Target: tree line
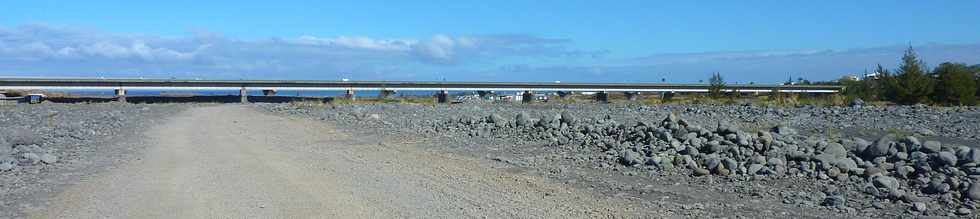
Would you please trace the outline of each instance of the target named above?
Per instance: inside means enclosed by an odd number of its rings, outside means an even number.
[[[953,106],[971,106],[977,104],[977,96],[980,96],[980,65],[969,65],[962,63],[944,62],[930,71],[919,58],[914,49],[910,46],[903,55],[900,66],[896,69],[890,70],[878,65],[875,74],[866,76],[863,80],[855,80],[848,78],[844,78],[838,81],[838,84],[846,86],[844,93],[847,97],[854,99],[858,98],[868,101],[887,101],[905,105],[920,104],[931,104]]]

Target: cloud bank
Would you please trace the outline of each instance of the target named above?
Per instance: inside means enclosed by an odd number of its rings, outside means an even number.
[[[0,29],[0,72],[7,74],[57,76],[166,76],[220,78],[279,78],[334,79],[338,77],[359,77],[365,79],[382,79],[391,78],[410,79],[439,69],[448,70],[463,68],[474,63],[492,63],[497,59],[520,58],[557,58],[578,56],[584,53],[568,48],[569,40],[553,39],[520,34],[453,36],[439,34],[426,39],[378,39],[356,36],[323,37],[311,36],[249,40],[236,39],[202,31],[187,37],[168,37],[133,34],[115,34],[75,28],[35,24]]]
[[[719,72],[731,82],[777,83],[792,77],[802,77],[813,80],[832,80],[848,74],[857,74],[878,64],[894,69],[906,47],[902,45],[849,49],[807,49],[656,54],[639,57],[612,57],[613,51],[574,48],[572,40],[540,37],[526,34],[503,34],[454,36],[439,34],[424,38],[382,39],[360,36],[321,37],[308,35],[288,38],[239,39],[205,31],[198,31],[186,36],[171,37],[140,34],[112,33],[72,27],[33,24],[14,27],[0,27],[0,76],[205,78],[210,79],[311,79],[334,80],[342,78],[357,80],[443,80],[543,81],[648,82],[697,82],[708,77],[713,72]],[[926,44],[914,46],[930,67],[946,61],[980,64],[980,44]]]

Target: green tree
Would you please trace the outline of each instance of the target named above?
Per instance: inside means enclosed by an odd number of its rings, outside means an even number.
[[[975,75],[965,64],[957,63],[951,63],[947,62],[941,64],[934,70],[934,74],[938,76],[938,81],[935,92],[935,100],[948,105],[975,105],[976,101],[976,95],[977,87]]]
[[[722,90],[725,88],[726,84],[720,73],[716,72],[709,78],[709,92],[711,96],[711,97],[716,98],[720,97],[722,94]]]
[[[894,81],[891,87],[895,92],[895,101],[900,104],[905,104],[909,105],[919,103],[924,103],[929,101],[929,97],[933,90],[934,83],[933,78],[926,74],[926,71],[923,67],[923,63],[919,60],[917,55],[910,45],[902,58],[902,62],[898,70],[898,74],[895,76]]]
[[[975,84],[977,85],[977,89],[975,95],[979,97],[980,97],[980,64],[978,64],[970,67],[970,71],[974,73],[973,74],[975,78]]]

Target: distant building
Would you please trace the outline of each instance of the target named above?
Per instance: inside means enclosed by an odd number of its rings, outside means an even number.
[[[872,73],[868,73],[864,74],[862,78],[865,79],[871,79],[876,80],[874,79],[879,79],[881,75],[882,74],[878,72],[874,72]]]

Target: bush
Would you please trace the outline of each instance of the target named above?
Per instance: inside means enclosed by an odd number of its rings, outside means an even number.
[[[712,98],[717,98],[721,97],[723,89],[724,89],[726,84],[720,73],[716,72],[709,79],[709,92]]]
[[[941,64],[934,70],[934,74],[938,76],[939,81],[936,87],[934,99],[946,105],[976,105],[976,94],[977,88],[976,79],[973,72],[964,64],[946,62]]]

